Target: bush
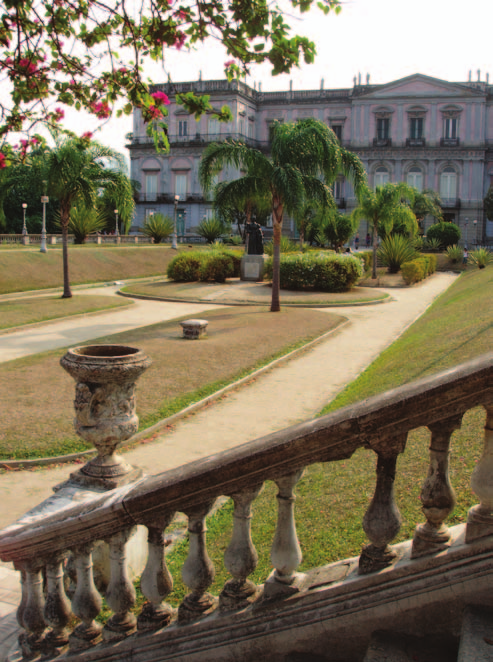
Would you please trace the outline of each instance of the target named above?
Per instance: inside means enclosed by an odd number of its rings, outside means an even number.
[[[231,235],[229,236],[224,238],[223,240],[224,244],[236,246],[241,246],[244,242],[243,238],[239,235]]]
[[[201,236],[206,239],[207,243],[211,244],[215,241],[220,238],[228,231],[228,227],[223,224],[219,219],[215,218],[205,219],[201,222],[197,228],[196,232]]]
[[[432,239],[425,239],[427,240],[423,243],[422,250],[425,252],[437,253],[441,252],[441,244],[439,240],[435,238],[430,238]]]
[[[484,268],[491,262],[493,262],[493,255],[487,248],[481,247],[476,250],[472,251],[469,255],[468,261],[476,266],[480,269]]]
[[[281,238],[280,245],[281,253],[292,253],[299,252],[299,248],[298,244],[293,241],[288,237],[282,235]],[[270,240],[264,243],[264,251],[267,255],[272,256],[273,254],[273,240]]]
[[[449,260],[452,264],[456,264],[462,261],[463,253],[463,249],[455,243],[453,246],[449,246],[446,251],[446,254]]]
[[[409,285],[418,282],[422,280],[436,271],[437,259],[435,255],[422,255],[411,261],[405,263],[401,265],[401,272],[405,282]]]
[[[240,268],[243,251],[238,251],[215,247],[205,251],[193,251],[178,254],[168,265],[167,274],[171,280],[187,282],[212,280],[216,282],[224,282],[227,277],[240,277]]]
[[[166,240],[173,234],[174,228],[173,220],[169,217],[159,213],[155,213],[147,218],[144,224],[143,229],[144,235],[154,238],[154,243],[159,244],[162,240]]]
[[[74,234],[74,244],[85,244],[86,237],[90,234],[98,232],[104,229],[106,225],[106,220],[101,212],[94,208],[88,208],[81,204],[76,207],[71,207],[68,228],[69,233]],[[55,227],[61,227],[60,213],[55,214]]]
[[[432,239],[438,240],[440,247],[444,249],[455,244],[458,244],[461,236],[461,232],[459,228],[456,224],[449,222],[441,222],[433,225],[428,229],[427,234],[428,242]]]
[[[386,237],[382,242],[377,252],[378,259],[382,265],[388,268],[389,273],[397,273],[400,269],[403,263],[411,261],[417,254],[415,249],[409,238],[398,234],[394,234]]]
[[[172,259],[167,268],[167,275],[171,280],[189,282],[198,281],[200,268],[203,257],[203,252],[197,251],[192,251],[185,253],[180,253]]]
[[[364,268],[363,266],[365,272],[370,270],[372,266],[373,259],[373,255],[372,251],[360,251],[362,252],[358,252],[357,257],[363,261],[364,265]]]
[[[339,255],[309,252],[311,253],[291,255],[281,255],[280,272],[280,285],[281,289],[302,290],[314,290],[330,292],[340,292],[350,289],[362,275],[362,265],[357,256],[349,255]],[[266,276],[272,278],[272,258],[266,262]]]
[[[224,252],[215,250],[204,254],[199,270],[199,280],[204,281],[225,282],[226,278],[234,276],[234,267],[232,258]]]

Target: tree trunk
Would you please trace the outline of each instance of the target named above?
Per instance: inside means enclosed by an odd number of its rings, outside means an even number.
[[[62,298],[72,298],[72,293],[70,287],[69,276],[68,253],[68,230],[69,212],[65,212],[65,210],[61,210],[62,241],[63,270],[63,291]]]
[[[280,247],[282,231],[283,211],[283,206],[280,204],[273,206],[273,270],[272,287],[271,312],[280,312],[280,298],[279,294],[280,288]]]
[[[302,248],[304,243],[304,225],[301,225],[299,231],[300,235],[299,236],[299,242],[300,248]]]
[[[378,239],[377,224],[378,223],[374,222],[373,227],[373,248],[372,271],[372,279],[377,279],[377,257]]]

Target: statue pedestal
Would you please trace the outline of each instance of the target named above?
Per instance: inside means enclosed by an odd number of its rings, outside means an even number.
[[[241,260],[240,275],[240,279],[243,281],[263,281],[265,264],[267,257],[266,255],[244,255]]]

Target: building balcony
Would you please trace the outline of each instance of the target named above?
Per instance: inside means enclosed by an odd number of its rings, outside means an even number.
[[[419,137],[421,138],[407,138],[406,141],[406,147],[424,147],[426,143],[426,142],[425,138]]]
[[[460,142],[460,139],[458,138],[442,137],[440,140],[440,146],[450,147],[459,146]]]
[[[441,207],[444,209],[460,209],[461,207],[461,202],[460,198],[443,198],[442,196],[441,201]]]
[[[378,138],[378,137],[373,139],[373,146],[376,147],[388,147],[392,146],[392,139],[390,138]]]

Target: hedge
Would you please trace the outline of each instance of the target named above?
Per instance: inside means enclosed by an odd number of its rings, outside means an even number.
[[[237,251],[218,248],[204,251],[192,251],[177,255],[169,264],[167,270],[167,275],[171,280],[188,282],[199,281],[207,281],[224,282],[226,278],[233,277],[239,277],[240,271],[241,258],[243,254],[243,250]]]
[[[418,282],[422,280],[436,271],[437,261],[436,255],[432,254],[425,255],[422,255],[414,260],[405,263],[401,265],[401,273],[405,281],[409,285]]]
[[[302,254],[295,254],[281,255],[280,270],[280,285],[281,289],[302,290],[314,290],[330,292],[340,292],[350,289],[362,275],[363,271],[361,260],[355,255],[341,255],[309,252]],[[272,278],[272,257],[266,262],[266,278]]]

